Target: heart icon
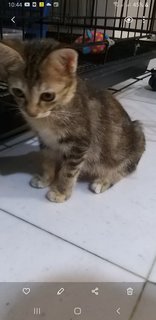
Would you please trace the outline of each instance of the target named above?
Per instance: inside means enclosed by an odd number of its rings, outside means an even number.
[[[22,290],[25,295],[28,295],[30,292],[30,288],[23,288],[23,290]]]

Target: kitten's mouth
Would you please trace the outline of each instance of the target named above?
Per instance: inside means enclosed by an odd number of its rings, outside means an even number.
[[[34,117],[37,119],[44,118],[49,116],[51,112],[50,111],[46,111],[48,112],[38,114],[38,115]]]
[[[40,119],[45,118],[49,116],[50,116],[51,112],[51,110],[48,111],[43,113],[33,114],[30,113],[25,111],[26,110],[21,110],[21,113],[26,117],[33,119]]]
[[[48,111],[44,113],[40,113],[36,115],[32,115],[22,110],[23,115],[32,119],[39,119],[48,117],[50,115],[51,111]]]

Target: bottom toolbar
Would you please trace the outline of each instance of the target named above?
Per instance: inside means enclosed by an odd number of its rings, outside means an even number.
[[[126,320],[132,319],[133,311],[137,306],[138,300],[144,289],[143,283],[0,283],[0,320],[31,320],[35,319],[52,320],[117,320],[115,319]],[[150,304],[150,313],[141,318],[135,319],[136,320],[144,319],[155,320],[156,310],[156,292],[151,294],[151,302],[148,296],[146,303]]]

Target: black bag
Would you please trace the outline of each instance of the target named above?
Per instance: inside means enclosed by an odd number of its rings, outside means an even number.
[[[152,75],[150,79],[149,80],[149,84],[154,92],[155,90],[156,92],[156,70],[154,69],[151,70]]]

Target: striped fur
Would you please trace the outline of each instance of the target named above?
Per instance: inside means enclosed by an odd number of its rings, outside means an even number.
[[[132,121],[126,112],[117,100],[107,91],[97,92],[87,87],[84,81],[78,78],[76,73],[77,65],[77,52],[71,49],[63,47],[57,42],[53,40],[43,41],[22,42],[12,41],[0,43],[0,70],[4,77],[8,82],[10,92],[14,95],[14,88],[17,88],[23,92],[23,97],[14,96],[23,115],[33,129],[37,134],[42,142],[43,164],[43,175],[33,177],[30,184],[34,187],[41,188],[51,186],[47,196],[50,201],[61,202],[66,200],[71,196],[73,188],[78,178],[86,176],[90,181],[90,189],[95,193],[99,193],[105,191],[115,183],[135,170],[145,148],[145,138],[139,121]],[[41,98],[44,92],[54,93],[54,99],[51,101],[43,101]]]

